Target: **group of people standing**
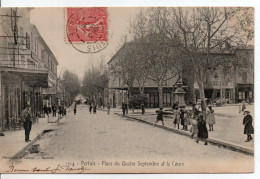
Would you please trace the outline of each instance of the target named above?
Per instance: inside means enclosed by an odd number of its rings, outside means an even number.
[[[58,108],[58,115],[61,116],[65,116],[66,114],[66,107],[61,105],[60,105],[57,107],[54,103],[51,108],[51,106],[44,105],[43,110],[45,114],[49,117],[49,113],[50,115],[52,111],[52,116],[55,117],[56,117],[57,111]]]
[[[92,112],[92,108],[93,110],[93,114],[96,114],[97,106],[98,105],[90,103],[89,105],[89,109],[90,115]]]
[[[184,106],[182,107],[178,107],[178,103],[176,103],[172,106],[174,107],[173,112],[173,121],[174,127],[180,129],[180,125],[182,125],[182,130],[188,131],[188,126],[191,125],[190,132],[192,133],[191,138],[195,137],[195,141],[198,143],[201,140],[205,142],[205,145],[207,145],[208,131],[206,124],[210,125],[209,126],[209,131],[214,131],[213,126],[216,122],[214,114],[214,109],[213,111],[212,106],[208,106],[208,110],[206,112],[206,120],[203,119],[202,113],[196,108],[196,104],[192,106],[192,110],[187,110]],[[157,111],[157,119],[155,123],[159,122],[160,120],[162,123],[162,125],[164,125],[163,114],[163,108],[159,108],[161,109]]]

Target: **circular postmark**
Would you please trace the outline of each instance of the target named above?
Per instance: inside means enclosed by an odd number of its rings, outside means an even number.
[[[107,18],[107,8],[103,7],[99,8],[100,7],[89,7],[87,8],[67,8],[66,11],[67,22],[66,27],[66,32],[67,40],[74,48],[80,52],[85,53],[95,53],[100,51],[107,47],[108,43]]]

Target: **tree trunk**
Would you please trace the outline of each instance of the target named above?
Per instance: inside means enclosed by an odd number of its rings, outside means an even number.
[[[237,68],[235,64],[234,67],[234,79],[233,92],[233,103],[236,103],[236,90],[237,76]]]
[[[205,97],[204,88],[204,84],[202,80],[198,80],[199,92],[200,92],[201,106],[203,117],[204,120],[206,120],[206,104]]]
[[[163,106],[163,80],[160,80],[158,84],[159,99],[159,107],[162,108]]]

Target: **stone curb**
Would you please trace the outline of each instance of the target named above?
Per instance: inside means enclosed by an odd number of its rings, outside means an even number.
[[[225,148],[230,150],[239,152],[250,155],[254,155],[254,149],[246,147],[229,142],[218,139],[212,138],[208,138],[208,143],[215,145],[219,146],[217,147]],[[119,116],[124,117],[133,121],[133,120],[144,123],[161,128],[166,130],[171,131],[176,133],[187,137],[191,137],[191,134],[188,132],[187,132],[173,128],[168,126],[164,126],[159,124],[156,124],[152,122],[146,121],[145,120],[130,116],[124,115],[126,116],[121,115],[123,114],[113,113]]]

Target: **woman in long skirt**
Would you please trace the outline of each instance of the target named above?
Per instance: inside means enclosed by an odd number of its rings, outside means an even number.
[[[214,131],[213,126],[216,122],[214,114],[214,109],[213,111],[212,106],[207,107],[210,109],[208,110],[207,111],[206,123],[209,125],[209,131],[213,131],[213,129]]]
[[[207,145],[208,131],[206,126],[206,122],[204,121],[203,116],[201,113],[198,118],[198,130],[197,141],[196,141],[198,144],[199,140],[201,140],[205,142],[204,145]]]

